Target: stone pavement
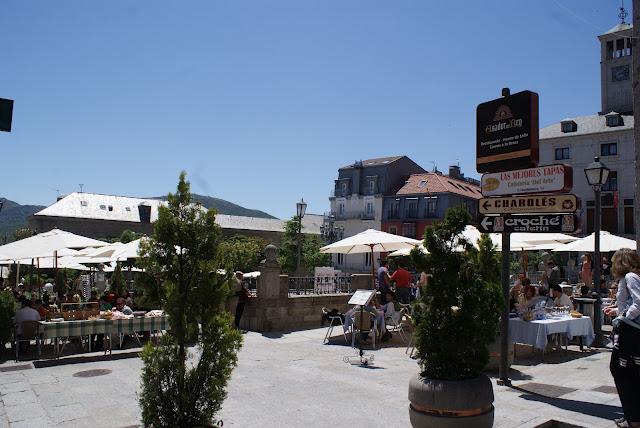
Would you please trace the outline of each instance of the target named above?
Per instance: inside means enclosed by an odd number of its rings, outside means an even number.
[[[357,354],[337,335],[328,346],[321,343],[325,328],[290,333],[262,335],[258,333],[247,333],[221,414],[225,427],[301,427],[353,426],[394,427],[409,426],[407,392],[409,378],[418,370],[416,361],[409,358],[397,337],[376,352],[373,366],[366,368],[345,363],[342,357]],[[0,428],[52,426],[85,427],[125,427],[139,424],[140,413],[136,398],[139,382],[141,363],[134,349],[118,352],[106,359],[97,354],[86,354],[54,361],[15,363],[11,361],[0,364]],[[608,369],[609,351],[581,353],[574,346],[566,353],[556,352],[546,356],[543,364],[539,354],[523,358],[522,349],[518,349],[518,358],[512,370],[513,388],[495,385],[496,427],[533,427],[552,419],[587,427],[614,427],[612,419],[620,416],[621,409]],[[86,371],[102,369],[99,373]]]

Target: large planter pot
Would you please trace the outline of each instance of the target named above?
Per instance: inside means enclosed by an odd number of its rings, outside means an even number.
[[[463,428],[479,428],[492,427],[494,419],[494,409],[493,404],[494,398],[492,384],[489,378],[484,374],[476,378],[464,380],[442,380],[425,378],[417,374],[411,378],[409,388],[410,420],[413,427],[431,427],[446,428],[450,427]]]

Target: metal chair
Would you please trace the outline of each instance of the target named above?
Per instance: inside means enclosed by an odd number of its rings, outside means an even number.
[[[364,313],[362,325],[361,324],[361,315],[359,310],[354,313],[353,317],[352,330],[352,347],[355,347],[355,338],[357,333],[361,338],[364,333],[371,334],[373,338],[372,341],[373,349],[376,345],[377,327],[376,314],[366,311]]]
[[[31,340],[35,340],[38,347],[38,356],[42,355],[41,354],[40,343],[38,333],[39,321],[23,321],[21,324],[21,333],[22,334],[18,335],[18,331],[17,324],[15,325],[14,336],[16,362],[20,361],[19,360],[19,350],[21,342],[26,342],[29,344]]]
[[[327,308],[323,306],[322,311],[323,317],[329,321],[329,325],[323,341],[323,344],[327,342],[330,338],[334,327],[338,326],[342,327],[343,331],[343,335],[346,343],[347,341],[346,333],[344,330],[342,318],[339,314],[334,315],[330,315],[331,311]]]
[[[404,342],[408,341],[404,330],[405,324],[405,316],[408,316],[408,309],[404,306],[400,311],[396,311],[390,316],[385,318],[385,324],[386,330],[392,333],[399,333]]]

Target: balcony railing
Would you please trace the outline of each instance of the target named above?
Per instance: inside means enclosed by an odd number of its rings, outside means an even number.
[[[375,218],[375,211],[370,212],[362,211],[346,211],[341,213],[339,212],[334,213],[337,220],[345,220],[356,219],[371,220]]]
[[[332,294],[350,294],[353,292],[351,288],[351,277],[347,275],[342,275],[331,277],[327,276],[309,277],[289,277],[289,295],[309,295]]]

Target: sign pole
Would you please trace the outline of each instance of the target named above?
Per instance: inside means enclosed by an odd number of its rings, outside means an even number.
[[[502,232],[502,290],[504,302],[502,310],[500,325],[500,354],[499,377],[499,384],[504,385],[511,385],[508,374],[509,367],[508,362],[509,328],[509,284],[510,262],[510,234],[507,232]]]

